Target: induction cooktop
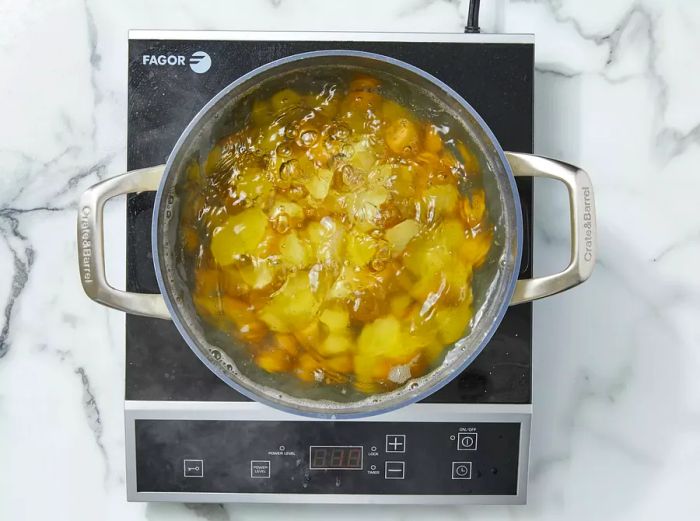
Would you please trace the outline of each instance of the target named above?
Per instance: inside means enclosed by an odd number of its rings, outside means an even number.
[[[236,502],[437,503],[518,504],[526,501],[531,400],[532,304],[511,306],[491,342],[463,373],[442,389],[420,402],[389,413],[358,420],[316,420],[284,413],[247,399],[220,380],[201,363],[169,321],[130,315],[126,319],[126,405],[127,497],[133,501]],[[164,163],[185,126],[213,95],[240,76],[272,60],[302,52],[326,49],[348,49],[369,51],[397,58],[428,71],[456,90],[481,114],[505,150],[532,152],[534,38],[530,35],[495,35],[448,33],[332,33],[132,31],[129,36],[128,94],[128,170]],[[150,234],[154,192],[130,195],[127,202],[127,291],[158,293],[150,250]],[[517,178],[525,230],[520,277],[530,277],[532,268],[532,179]]]

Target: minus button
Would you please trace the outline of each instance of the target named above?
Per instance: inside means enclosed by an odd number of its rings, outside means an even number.
[[[405,479],[405,461],[385,461],[385,479]]]

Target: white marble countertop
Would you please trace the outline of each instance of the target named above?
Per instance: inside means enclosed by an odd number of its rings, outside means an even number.
[[[698,204],[700,149],[700,3],[695,1],[553,0],[547,2],[483,1],[482,27],[489,32],[535,32],[537,41],[536,108],[536,152],[585,166],[593,178],[598,204],[600,260],[592,279],[579,288],[535,304],[534,411],[529,503],[526,507],[465,507],[293,506],[138,504],[125,502],[123,411],[123,314],[94,304],[81,292],[76,264],[75,225],[77,196],[88,186],[125,169],[127,30],[131,28],[192,29],[461,31],[468,2],[428,0],[272,1],[184,1],[7,0],[0,2],[0,30],[2,122],[0,130],[0,518],[9,520],[68,519],[82,520],[287,519],[425,519],[584,519],[619,520],[696,519],[700,458],[700,215]],[[537,183],[536,272],[543,274],[561,267],[567,256],[566,202],[562,192],[548,183]],[[109,209],[111,259],[124,258],[123,201]],[[108,271],[123,282],[123,267],[112,262]]]

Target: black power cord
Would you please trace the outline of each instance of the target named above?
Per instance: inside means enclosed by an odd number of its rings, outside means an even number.
[[[479,18],[480,0],[470,0],[468,10],[467,20],[467,24],[464,31],[466,33],[480,33],[479,22]]]

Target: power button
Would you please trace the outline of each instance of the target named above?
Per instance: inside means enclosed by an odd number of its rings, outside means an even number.
[[[460,432],[457,439],[457,450],[477,450],[478,434],[474,432],[468,433]]]

